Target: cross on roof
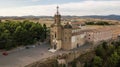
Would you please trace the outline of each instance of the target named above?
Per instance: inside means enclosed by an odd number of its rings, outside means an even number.
[[[57,8],[57,14],[59,14],[59,6],[55,7]]]

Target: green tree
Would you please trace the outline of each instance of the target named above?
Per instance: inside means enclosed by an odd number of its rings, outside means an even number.
[[[95,51],[97,56],[101,56],[99,57],[104,58],[106,54],[106,52],[104,48],[100,45],[100,46],[97,47]]]
[[[47,29],[46,24],[43,24],[44,34],[45,40],[47,36]]]
[[[119,45],[117,49],[117,53],[120,57],[120,46]]]
[[[46,25],[43,25],[43,26],[39,23],[29,22],[31,21],[26,20],[22,22],[18,21],[14,21],[8,20],[4,22],[1,22],[0,25],[0,49],[5,49],[10,48],[11,50],[11,48],[23,45],[26,45],[35,43],[37,41],[44,40],[46,37],[46,33],[47,29]]]
[[[93,60],[93,64],[92,67],[102,67],[102,63],[103,61],[99,56],[95,56]]]
[[[16,42],[17,45],[22,45],[27,44],[25,42],[27,38],[24,37],[27,35],[27,31],[23,28],[20,26],[18,26],[15,31],[14,34],[14,38]]]
[[[1,35],[1,40],[2,38],[1,42],[2,42],[1,46],[6,49],[7,49],[7,50],[11,48],[12,44],[11,45],[10,34],[9,30],[4,30],[4,31]]]
[[[116,67],[118,62],[119,62],[120,56],[116,53],[118,52],[114,52],[111,56],[112,57],[109,57],[108,63],[109,63],[108,67]]]
[[[106,49],[108,48],[107,42],[103,42],[102,45],[103,48]]]

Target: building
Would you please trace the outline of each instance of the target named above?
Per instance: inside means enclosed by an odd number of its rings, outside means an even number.
[[[109,28],[101,28],[99,29],[94,29],[86,32],[86,40],[89,42],[98,43],[96,42],[104,41],[112,39],[112,30]]]
[[[51,25],[50,30],[50,38],[51,44],[53,49],[57,50],[61,49],[65,50],[69,50],[72,49],[77,48],[83,45],[87,42],[97,43],[97,42],[109,40],[117,38],[117,37],[120,33],[120,27],[106,27],[95,29],[87,29],[84,27],[83,27],[80,25],[77,26],[77,24],[74,25],[74,24],[68,22],[64,25],[61,24],[61,16],[58,10],[59,7],[57,7],[57,11],[54,17],[54,23]]]
[[[69,23],[67,23],[63,26],[62,24],[61,26],[61,16],[58,10],[59,7],[57,7],[57,11],[54,17],[54,19],[55,19],[53,24],[51,26],[50,31],[51,29],[50,36],[51,44],[53,48],[57,50],[61,49],[68,50],[78,47],[84,43],[84,35],[85,37],[84,32],[80,32],[81,28],[79,27],[73,26]]]

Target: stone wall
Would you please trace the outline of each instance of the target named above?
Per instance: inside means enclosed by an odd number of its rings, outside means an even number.
[[[84,46],[80,48],[69,51],[65,51],[67,52],[60,54],[56,55],[58,54],[55,55],[41,60],[30,64],[25,66],[26,67],[59,67],[58,64],[59,66],[58,61],[59,60],[65,60],[64,64],[65,62],[65,66],[66,65],[71,62],[75,59],[79,57],[81,55],[91,51],[94,50],[94,46],[92,45],[88,45]]]

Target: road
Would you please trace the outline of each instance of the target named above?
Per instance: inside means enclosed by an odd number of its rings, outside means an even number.
[[[12,52],[6,56],[0,55],[0,67],[24,67],[24,66],[34,62],[37,61],[39,61],[41,59],[46,58],[50,56],[54,55],[54,53],[48,52],[49,45],[44,45],[46,44],[38,46],[37,47],[28,49],[24,49]]]

